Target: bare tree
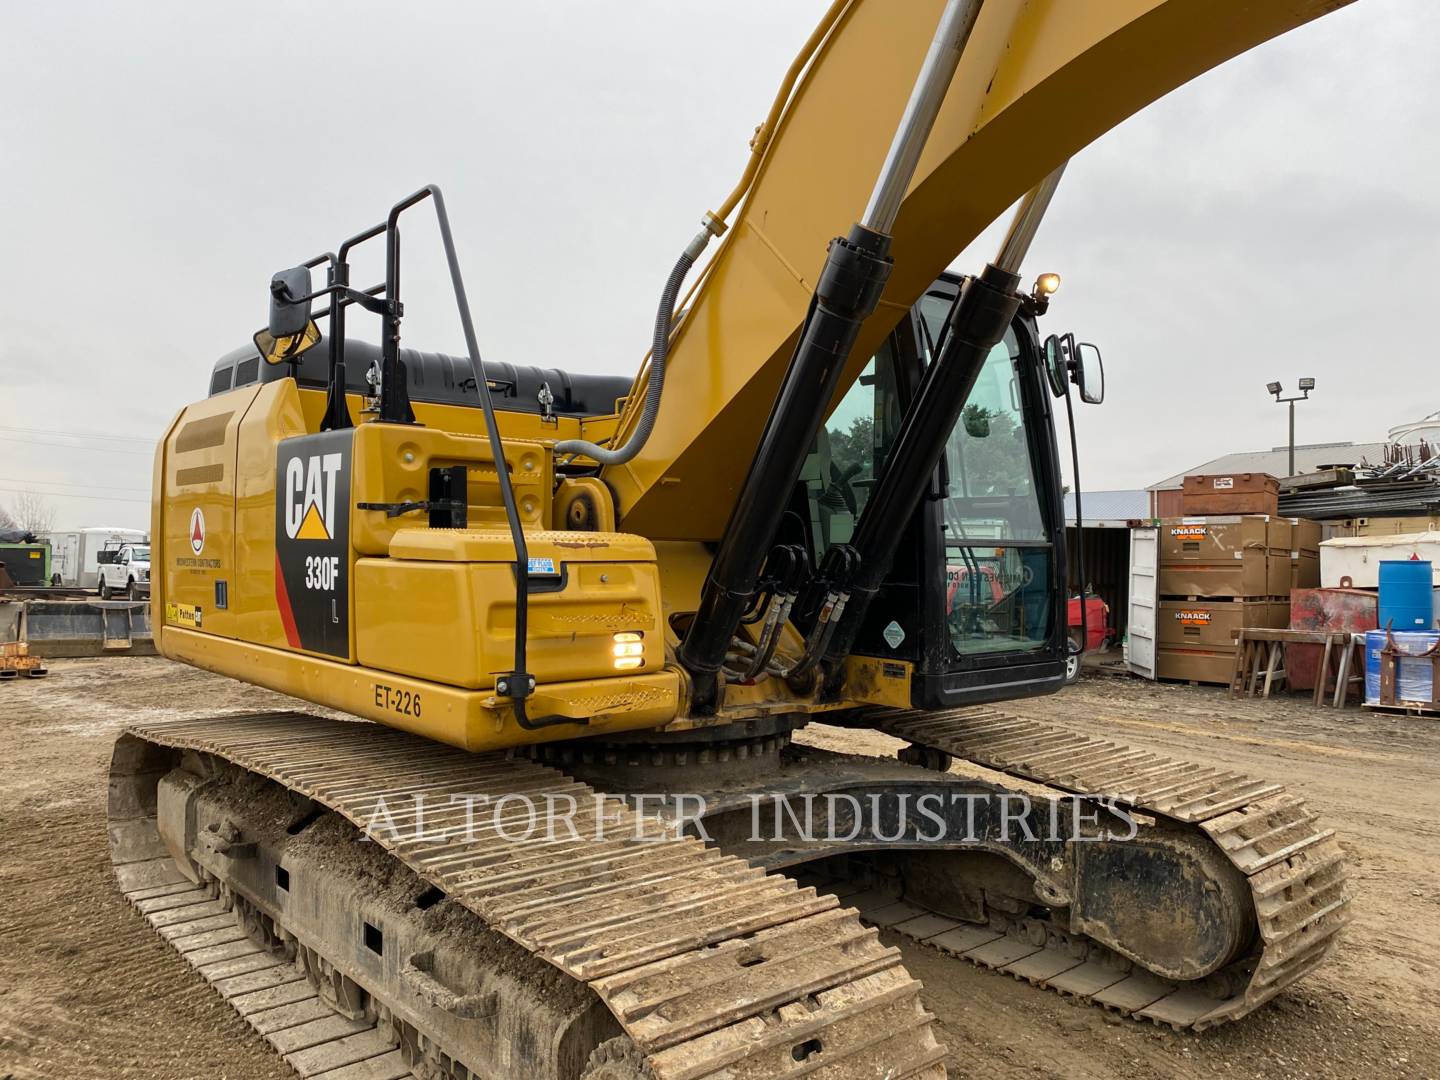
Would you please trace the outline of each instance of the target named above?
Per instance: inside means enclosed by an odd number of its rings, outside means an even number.
[[[44,495],[26,490],[12,500],[8,515],[15,523],[15,527],[37,534],[53,531],[56,514],[55,508],[51,505]]]
[[[0,505],[0,529],[19,529],[18,524],[8,510],[2,505]]]

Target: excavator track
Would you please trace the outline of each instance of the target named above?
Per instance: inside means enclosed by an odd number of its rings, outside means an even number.
[[[401,1057],[381,1026],[327,1012],[287,963],[239,936],[227,919],[226,890],[209,881],[192,882],[161,839],[154,798],[157,748],[233,765],[333,811],[364,831],[384,801],[397,817],[419,791],[438,809],[453,795],[576,799],[583,806],[602,799],[610,839],[534,843],[436,813],[426,826],[437,839],[415,844],[384,828],[369,834],[386,852],[493,928],[598,995],[638,1052],[633,1074],[663,1080],[805,1076],[833,1080],[945,1076],[944,1052],[900,955],[837,900],[690,839],[654,832],[664,827],[554,770],[496,753],[469,754],[374,724],[278,713],[135,725],[118,742],[111,774],[111,844],[120,887],[153,924],[303,1074],[334,1080],[392,1080],[417,1064]],[[601,1046],[597,1076],[623,1077],[609,1048]],[[422,1031],[451,1061],[465,1053]]]
[[[1220,997],[1203,988],[1176,983],[1146,972],[1090,959],[1074,938],[1032,933],[1019,926],[987,928],[949,923],[893,897],[840,894],[872,924],[886,926],[956,956],[1127,1015],[1184,1030],[1203,1030],[1247,1015],[1319,965],[1350,918],[1344,856],[1333,830],[1319,828],[1303,801],[1279,785],[1145,751],[983,707],[934,712],[876,710],[853,719],[918,746],[1074,795],[1111,799],[1115,805],[1201,832],[1241,872],[1248,884],[1258,926],[1259,950],[1222,972],[1238,990]]]

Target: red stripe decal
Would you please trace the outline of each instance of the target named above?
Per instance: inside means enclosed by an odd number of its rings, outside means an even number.
[[[277,606],[288,643],[293,648],[298,649],[302,647],[291,604],[286,587],[281,565],[277,552],[275,567],[275,590]]]

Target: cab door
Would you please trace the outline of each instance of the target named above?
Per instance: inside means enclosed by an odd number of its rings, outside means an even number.
[[[927,708],[1051,692],[1062,686],[1066,636],[1064,524],[1059,464],[1052,417],[1033,326],[1022,315],[988,355],[948,443],[937,481],[937,497],[921,512],[930,519],[919,524],[926,537],[926,650],[912,692]]]
[[[984,362],[924,498],[910,521],[895,525],[904,532],[888,576],[868,610],[851,653],[857,657],[896,663],[909,673],[910,703],[919,708],[938,708],[1049,693],[1063,686],[1065,650],[1065,537],[1059,464],[1052,414],[1034,322],[1021,314]],[[809,495],[813,534],[835,543],[857,508],[862,508],[924,367],[934,361],[935,345],[960,283],[943,278],[923,297],[827,422],[827,446],[819,445]]]

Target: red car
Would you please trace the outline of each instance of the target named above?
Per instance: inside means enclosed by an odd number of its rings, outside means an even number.
[[[1110,607],[1099,597],[1091,593],[1084,598],[1086,633],[1084,652],[1103,651],[1115,641],[1115,629],[1110,623]],[[1079,642],[1082,623],[1082,602],[1080,596],[1072,596],[1068,603],[1068,626],[1071,632],[1072,641]]]

